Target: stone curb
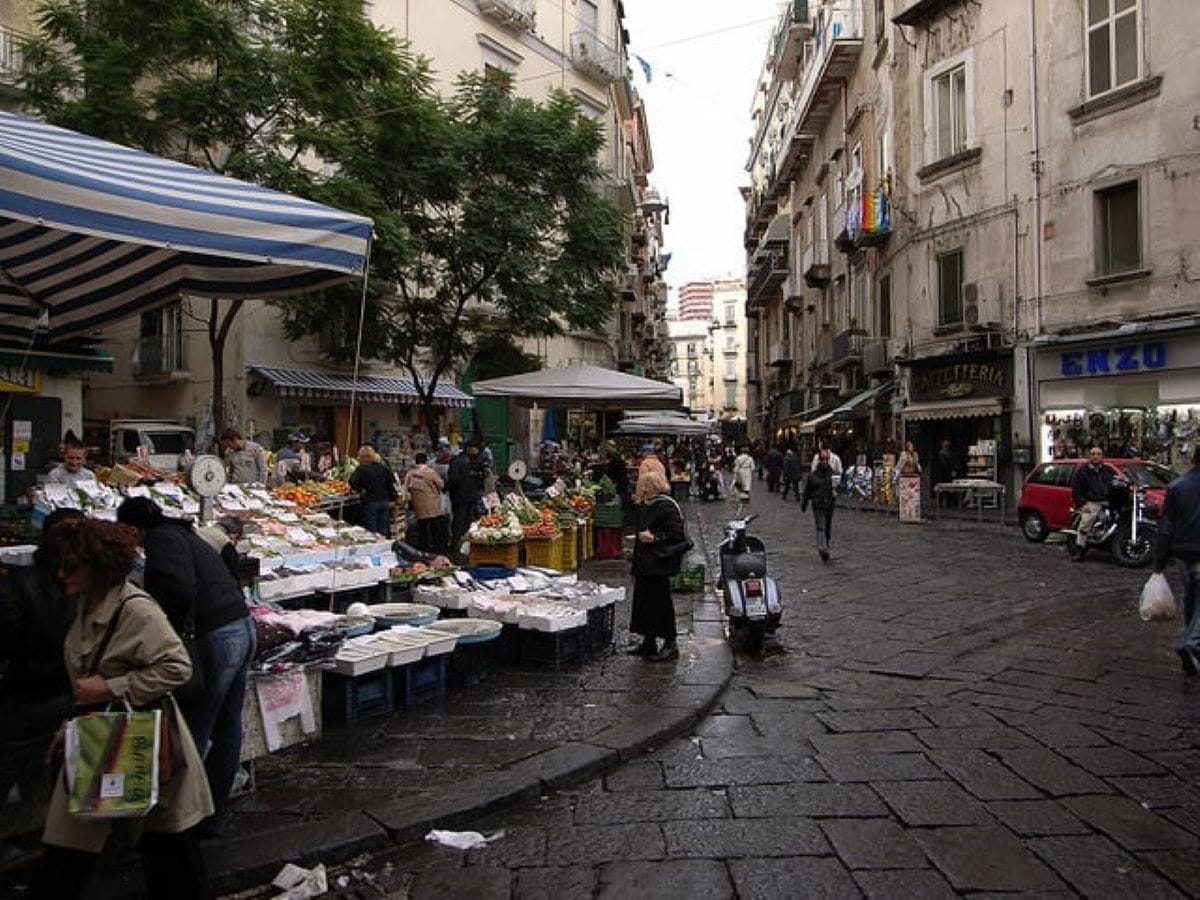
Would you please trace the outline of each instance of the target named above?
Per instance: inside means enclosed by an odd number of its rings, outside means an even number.
[[[474,818],[599,775],[652,750],[672,738],[692,730],[716,705],[733,677],[733,655],[727,641],[720,637],[695,634],[683,643],[675,690],[665,701],[653,707],[631,707],[627,722],[606,728],[585,739],[571,741],[529,757],[505,769],[489,772],[432,795],[417,795],[373,808],[337,814],[318,821],[294,824],[237,840],[212,842],[203,846],[211,887],[216,893],[231,893],[268,883],[288,861],[305,866],[342,863],[354,856],[417,840],[433,828],[456,828]],[[709,583],[696,608],[715,604]],[[698,525],[699,543],[707,551],[704,528]]]

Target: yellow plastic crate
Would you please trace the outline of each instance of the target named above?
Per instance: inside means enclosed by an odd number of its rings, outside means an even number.
[[[563,560],[563,550],[564,540],[561,535],[552,539],[535,539],[527,537],[524,543],[525,561],[527,565],[553,569],[560,571],[565,571]]]
[[[579,563],[577,527],[573,526],[563,530],[561,566],[561,571],[572,571],[578,568]]]
[[[516,568],[520,563],[520,542],[498,543],[488,544],[472,542],[470,547],[468,560],[471,567],[482,565],[500,565],[509,568]]]
[[[589,519],[583,527],[579,529],[580,538],[579,545],[581,549],[581,559],[585,561],[593,559],[595,554],[595,541],[593,521]]]

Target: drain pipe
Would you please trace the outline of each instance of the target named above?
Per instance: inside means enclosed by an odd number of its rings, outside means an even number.
[[[1043,168],[1040,150],[1038,66],[1036,14],[1036,0],[1028,0],[1030,92],[1031,138],[1031,159],[1030,163],[1034,187],[1034,217],[1033,250],[1035,305],[1035,335],[1041,334],[1043,329],[1042,241],[1043,237],[1042,202],[1041,191]]]

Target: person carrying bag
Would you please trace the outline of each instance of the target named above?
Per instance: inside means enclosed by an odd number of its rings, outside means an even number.
[[[139,844],[147,895],[152,898],[201,898],[210,896],[203,861],[191,829],[211,813],[213,806],[203,762],[170,692],[187,682],[192,668],[185,648],[156,601],[127,580],[137,553],[138,533],[127,526],[91,520],[65,522],[62,585],[79,606],[64,645],[64,658],[80,715],[75,718],[71,784],[64,772],[56,778],[43,835],[44,857],[31,897],[81,898],[116,819],[137,815],[144,828]],[[125,800],[133,781],[157,767],[158,795],[144,782],[134,807],[113,803],[107,811],[102,800]],[[119,703],[121,707],[103,725],[88,721],[90,713]],[[149,740],[150,746],[133,747],[138,736]],[[132,768],[128,757],[139,757]]]
[[[630,632],[641,635],[642,641],[630,649],[630,653],[656,661],[671,661],[679,658],[676,636],[675,615],[671,591],[671,576],[680,572],[683,556],[694,546],[688,538],[680,506],[669,496],[670,486],[664,474],[651,470],[639,476],[637,486],[637,503],[640,526],[636,536],[632,561],[633,591]],[[657,639],[664,641],[660,649],[657,645]]]

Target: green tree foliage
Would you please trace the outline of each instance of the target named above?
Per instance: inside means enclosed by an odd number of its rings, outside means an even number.
[[[369,123],[347,121],[335,127],[348,133],[337,140],[358,147],[364,139],[371,149],[343,158],[332,145],[322,151],[354,185],[371,185],[370,195],[383,206],[371,207],[377,226],[368,291],[368,310],[363,353],[404,365],[416,383],[432,422],[432,398],[438,382],[473,357],[482,334],[500,329],[509,336],[552,336],[568,328],[599,329],[615,307],[614,273],[623,258],[625,218],[596,188],[602,175],[597,159],[605,140],[602,131],[567,94],[557,91],[541,102],[514,96],[507,86],[473,75],[462,76],[452,97],[430,105],[431,114],[414,122],[411,112],[384,107]],[[343,288],[286,301],[286,326],[291,337],[328,331],[332,322],[346,340],[330,350],[344,359],[354,358],[356,332],[345,327],[355,298]]]

